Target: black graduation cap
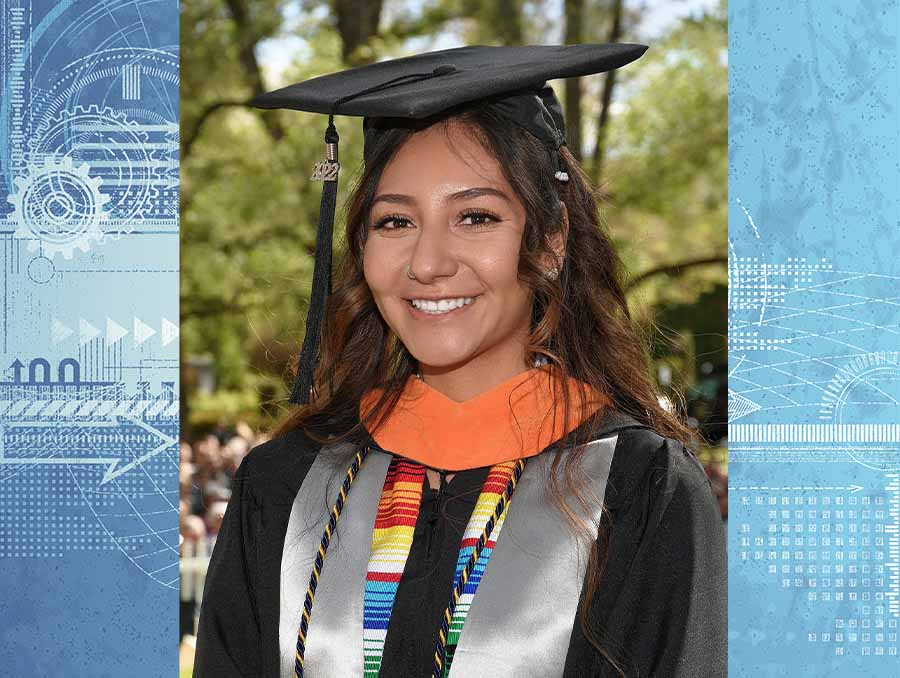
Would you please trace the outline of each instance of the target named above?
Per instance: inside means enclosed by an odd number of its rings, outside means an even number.
[[[370,64],[311,79],[254,97],[250,105],[266,109],[283,108],[327,114],[330,120],[325,134],[326,160],[316,165],[311,179],[324,181],[317,235],[313,284],[298,372],[290,402],[308,404],[326,299],[331,292],[332,237],[338,178],[338,136],[333,119],[335,115],[363,116],[367,143],[378,131],[374,122],[380,118],[422,119],[441,114],[457,107],[482,101],[527,130],[556,152],[565,142],[565,127],[561,106],[546,81],[605,72],[625,65],[639,58],[647,49],[646,45],[614,43],[602,44],[518,46],[470,46],[432,52]],[[555,176],[561,183],[570,180],[561,163]]]

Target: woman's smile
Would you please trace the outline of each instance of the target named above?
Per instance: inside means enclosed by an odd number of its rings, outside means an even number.
[[[437,299],[415,298],[405,300],[413,317],[417,319],[437,320],[458,317],[474,304],[479,295],[470,296],[448,297]]]

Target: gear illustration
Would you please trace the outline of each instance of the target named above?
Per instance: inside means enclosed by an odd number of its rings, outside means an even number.
[[[87,253],[93,240],[99,241],[105,236],[100,224],[109,218],[104,206],[111,199],[100,191],[102,177],[91,177],[87,162],[76,167],[71,157],[50,157],[41,164],[33,166],[29,174],[13,179],[16,190],[7,197],[13,208],[10,218],[17,225],[16,236],[27,240],[30,252],[42,249],[44,256],[50,259],[59,252],[67,259],[72,259],[75,248]]]
[[[129,117],[126,111],[118,110],[108,106],[77,104],[69,108],[57,109],[53,116],[42,118],[27,143],[32,152],[45,153],[51,150],[58,150],[61,146],[71,142],[72,138],[86,133],[102,131],[126,135],[129,141],[140,142],[148,142],[149,136],[146,131],[141,130],[138,122]]]
[[[112,222],[107,230],[111,238],[129,233],[135,223],[151,216],[157,201],[155,185],[167,165],[160,151],[152,148],[147,131],[123,111],[104,106],[79,104],[59,111],[55,117],[41,122],[31,148],[34,157],[42,157],[47,154],[74,155],[92,164],[101,173],[105,183],[104,190],[112,199],[106,209]]]

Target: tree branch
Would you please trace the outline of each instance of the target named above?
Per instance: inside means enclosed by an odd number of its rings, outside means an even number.
[[[209,105],[199,114],[189,132],[181,137],[182,143],[180,153],[181,162],[184,162],[190,154],[193,146],[209,117],[222,108],[237,106],[248,106],[248,101],[232,100],[214,102]]]
[[[497,21],[493,26],[503,45],[512,46],[524,44],[524,29],[521,2],[517,0],[497,0],[495,7]]]
[[[257,60],[255,50],[259,41],[263,36],[256,34],[250,20],[245,0],[226,0],[227,5],[238,30],[240,43],[239,50],[239,59],[250,81],[251,91],[254,96],[264,93],[266,89],[263,82],[262,72]],[[276,118],[264,118],[264,122],[274,140],[279,141],[284,135],[284,131]]]
[[[244,306],[219,299],[213,301],[197,300],[195,298],[193,306],[182,303],[180,314],[181,318],[207,318],[212,316],[225,315],[241,315],[252,309],[248,306]]]
[[[727,264],[727,256],[717,255],[712,256],[688,260],[671,264],[662,265],[644,272],[629,280],[626,286],[626,290],[630,291],[642,284],[654,276],[663,274],[675,277],[680,275],[687,269],[700,266],[723,263]]]
[[[577,77],[565,79],[565,91],[564,89],[567,146],[569,150],[578,161],[582,160],[581,137],[582,118],[581,113],[581,79]],[[565,44],[578,44],[583,42],[582,22],[583,18],[584,0],[565,0]]]
[[[342,56],[344,63],[351,65],[362,65],[374,61],[374,55],[357,51],[368,42],[377,33],[382,9],[382,0],[332,0],[332,5],[338,31],[342,40]]]
[[[251,90],[251,97],[245,100],[226,100],[212,103],[202,110],[188,133],[182,136],[180,159],[183,163],[190,154],[194,144],[210,116],[222,108],[236,106],[249,106],[249,102],[252,97],[263,93],[267,90],[263,82],[262,71],[256,58],[255,49],[262,36],[253,28],[245,0],[224,0],[236,29],[238,45],[238,59],[243,68]],[[261,119],[269,135],[276,141],[283,139],[284,131],[279,120],[274,114],[262,114]]]
[[[601,108],[598,120],[597,131],[597,140],[594,152],[592,166],[592,179],[596,184],[602,175],[602,168],[605,156],[606,132],[608,124],[613,91],[615,86],[617,69],[607,71],[601,96]],[[615,43],[619,41],[622,35],[622,24],[624,0],[615,0],[613,7],[613,15],[608,42]]]
[[[401,41],[425,35],[431,35],[437,33],[444,25],[450,21],[466,17],[465,11],[458,7],[450,8],[443,5],[426,7],[420,15],[409,18],[404,17],[396,19],[392,24],[380,33],[381,37]]]

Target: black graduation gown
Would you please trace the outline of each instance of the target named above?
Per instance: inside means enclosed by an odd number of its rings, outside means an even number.
[[[664,438],[624,414],[608,411],[599,434],[618,433],[604,499],[612,517],[607,565],[589,611],[590,622],[628,677],[715,678],[727,677],[727,572],[726,533],[709,480],[694,455],[675,440]],[[193,678],[279,677],[279,578],[285,534],[294,499],[319,447],[298,430],[253,448],[237,471],[231,499],[209,565],[200,616]],[[459,542],[487,469],[462,471],[438,494],[426,486],[411,549],[388,628],[380,676],[429,677],[438,620],[449,597]],[[555,674],[568,678],[610,678],[620,675],[587,639],[575,618],[565,663]]]

